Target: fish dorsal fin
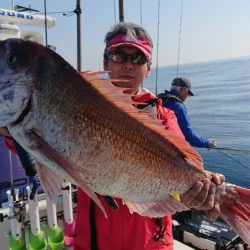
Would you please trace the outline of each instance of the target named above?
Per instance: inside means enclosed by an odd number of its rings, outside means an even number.
[[[156,132],[162,136],[166,140],[170,143],[173,148],[174,146],[177,152],[191,165],[203,171],[203,161],[201,157],[198,152],[193,149],[187,141],[181,138],[172,131],[167,130],[165,126],[162,124],[162,120],[158,119],[153,119],[149,114],[149,112],[137,109],[136,106],[141,103],[136,102],[132,100],[133,95],[127,93],[128,88],[117,87],[112,84],[113,79],[100,78],[99,75],[108,72],[104,71],[98,72],[84,72],[80,73],[85,81],[89,82],[95,90],[102,95],[105,99],[109,101],[121,110],[141,123],[148,128]]]

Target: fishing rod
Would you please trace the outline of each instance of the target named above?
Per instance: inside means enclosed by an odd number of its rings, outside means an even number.
[[[29,241],[29,249],[35,249],[40,250],[47,249],[47,242],[45,236],[45,234],[43,230],[41,230],[40,224],[40,220],[38,203],[38,199],[37,192],[35,192],[34,197],[33,196],[31,200],[30,197],[30,195],[32,191],[32,190],[28,185],[26,188],[26,189],[28,193],[29,215],[30,219]]]
[[[71,246],[72,248],[74,244],[75,228],[75,219],[73,213],[72,194],[72,192],[71,183],[65,180],[64,179],[62,187],[63,201],[64,217],[62,220],[62,222],[64,230],[64,242],[65,246],[71,249]]]
[[[15,188],[13,197],[13,190],[7,190],[9,209],[9,216],[8,216],[10,223],[10,231],[8,234],[10,249],[14,249],[25,250],[26,248],[25,239],[24,234],[21,228],[21,225],[25,216],[25,205],[21,202],[19,202],[19,196],[18,194],[19,190]]]
[[[8,217],[10,222],[10,231],[8,235],[9,240],[9,244],[11,247],[11,249],[17,249],[24,250],[25,248],[25,242],[24,235],[21,228],[21,224],[24,217],[20,215],[22,214],[23,216],[22,210],[25,214],[25,205],[21,202],[19,200],[19,190],[14,188],[14,180],[13,169],[12,154],[10,150],[9,151],[9,159],[10,181],[10,190],[7,191],[8,200],[9,208],[9,213]]]
[[[47,201],[47,207],[48,225],[48,244],[51,250],[60,250],[64,249],[64,236],[62,228],[58,226],[57,219],[56,204],[53,200],[52,202],[48,196]]]
[[[221,151],[219,150],[224,151],[235,151],[233,152],[241,153],[250,154],[250,150],[238,149],[234,148],[222,147],[217,147],[215,148],[209,148],[209,150],[212,149],[212,150],[216,150]]]
[[[214,148],[208,148],[208,150],[212,149],[213,150],[217,150],[217,151],[233,161],[240,165],[246,169],[248,169],[250,168],[238,160],[235,159],[231,156],[224,152],[222,151],[231,151],[235,152],[240,153],[250,154],[250,150],[237,149],[233,148],[221,147],[218,147]]]
[[[231,156],[230,156],[224,152],[223,153],[220,149],[219,152],[227,157],[233,161],[237,163],[246,169],[249,169],[249,167],[242,163],[238,160],[235,159]]]
[[[10,188],[11,194],[13,198],[13,201],[15,201],[16,196],[14,186],[14,182],[13,169],[12,154],[10,149],[9,151],[9,162],[10,178]]]
[[[157,32],[157,46],[156,61],[156,77],[155,92],[156,96],[158,93],[158,75],[159,65],[158,61],[159,47],[159,38],[160,22],[160,0],[158,0],[158,17]]]
[[[177,69],[175,70],[177,70],[176,74],[178,78],[179,72],[180,57],[181,41],[181,37],[182,25],[183,9],[184,1],[182,0],[181,3],[181,12],[180,17],[179,32],[179,36],[178,45],[178,49],[177,64]]]

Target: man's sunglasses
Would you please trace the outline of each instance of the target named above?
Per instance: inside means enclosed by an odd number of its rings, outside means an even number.
[[[112,60],[113,62],[118,63],[123,63],[128,61],[129,60],[134,64],[138,64],[142,65],[147,63],[147,59],[145,55],[144,54],[139,52],[131,55],[124,53],[126,52],[120,51],[115,51],[108,55],[108,58]]]

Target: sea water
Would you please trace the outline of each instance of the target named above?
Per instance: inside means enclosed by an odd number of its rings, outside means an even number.
[[[185,103],[188,109],[194,131],[200,135],[209,138],[216,138],[218,147],[242,150],[246,151],[229,150],[197,149],[202,156],[207,170],[223,173],[226,177],[226,181],[245,187],[250,188],[250,57],[240,58],[180,65],[178,72],[178,76],[182,76],[186,77],[191,81],[192,89],[195,94],[195,97],[189,97]],[[169,90],[172,80],[177,76],[177,66],[158,67],[158,76],[156,79],[156,70],[152,69],[151,76],[144,82],[144,86],[153,92],[161,93],[165,89]]]

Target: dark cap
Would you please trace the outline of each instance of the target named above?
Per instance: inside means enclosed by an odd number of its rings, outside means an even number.
[[[188,96],[189,95],[190,96],[194,96],[194,94],[191,89],[191,85],[190,81],[186,78],[182,77],[178,77],[173,80],[171,85],[182,87],[184,87],[188,88],[189,92]]]

